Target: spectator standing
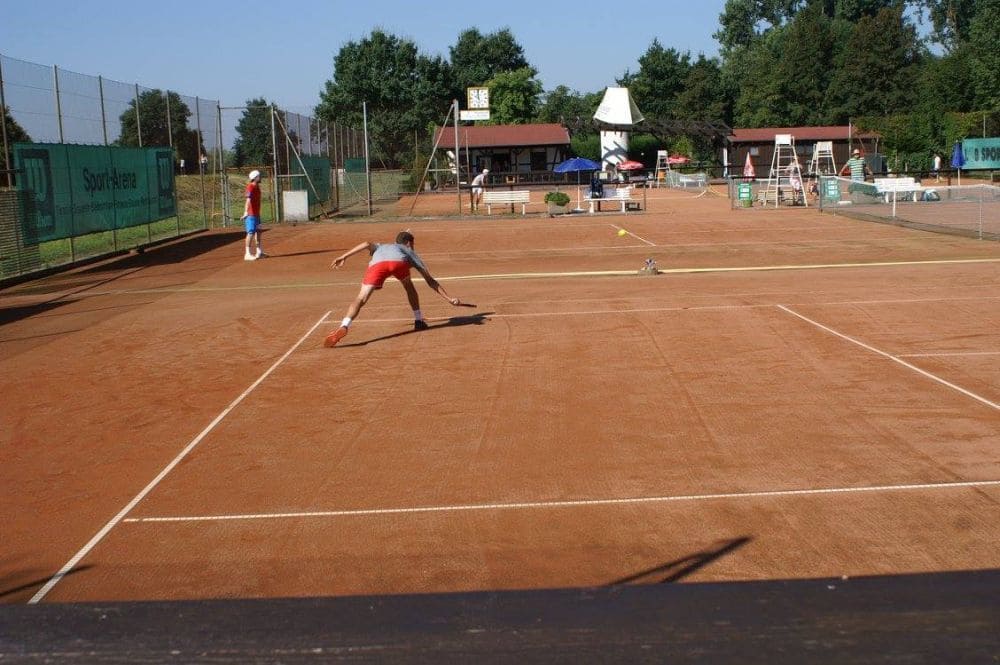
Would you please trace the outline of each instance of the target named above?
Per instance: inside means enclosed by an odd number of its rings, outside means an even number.
[[[474,210],[478,208],[481,201],[485,185],[486,176],[487,176],[490,170],[484,168],[481,173],[476,176],[475,177],[472,182],[472,188],[473,198],[472,209]]]
[[[849,175],[851,180],[864,182],[866,175],[871,175],[871,172],[861,154],[860,150],[856,148],[852,151],[852,157],[846,163],[839,175]]]
[[[245,249],[245,261],[253,261],[267,256],[262,250],[260,235],[260,219],[261,193],[259,185],[261,174],[259,170],[252,170],[247,177],[249,181],[246,187],[245,209],[241,219],[244,223],[246,232]],[[255,244],[256,252],[251,251],[252,240]]]

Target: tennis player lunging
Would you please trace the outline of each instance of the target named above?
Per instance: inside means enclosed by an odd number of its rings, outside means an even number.
[[[414,236],[407,231],[402,231],[396,237],[395,243],[380,244],[369,242],[363,242],[334,260],[331,265],[335,269],[343,266],[347,258],[366,249],[370,253],[371,259],[366,270],[358,296],[350,305],[340,327],[328,334],[324,342],[324,347],[333,347],[347,335],[350,326],[375,289],[381,289],[388,276],[393,276],[402,283],[414,315],[414,330],[420,331],[428,328],[420,309],[419,297],[410,277],[410,267],[415,268],[423,277],[428,285],[451,304],[455,306],[461,305],[461,301],[448,295],[444,288],[432,276],[414,250]]]

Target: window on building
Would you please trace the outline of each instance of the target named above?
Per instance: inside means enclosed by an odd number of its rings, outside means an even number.
[[[548,171],[547,156],[545,151],[532,151],[531,156],[531,171]]]

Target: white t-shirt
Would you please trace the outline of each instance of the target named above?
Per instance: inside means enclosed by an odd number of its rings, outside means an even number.
[[[473,180],[471,185],[475,188],[482,189],[486,176],[484,173],[479,173]]]

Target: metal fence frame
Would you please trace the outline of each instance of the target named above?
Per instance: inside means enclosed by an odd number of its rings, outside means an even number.
[[[134,122],[135,137],[140,148],[153,136],[167,136],[168,146],[175,151],[175,170],[177,174],[177,222],[172,232],[149,223],[143,237],[121,237],[117,231],[95,249],[92,242],[80,243],[78,237],[69,239],[68,250],[53,258],[50,252],[31,250],[32,260],[25,262],[19,255],[0,267],[0,280],[142,245],[191,232],[237,223],[243,208],[234,213],[231,200],[242,195],[242,187],[235,192],[228,173],[223,138],[223,112],[225,108],[218,101],[185,96],[174,91],[118,82],[99,76],[80,74],[55,66],[41,65],[0,55],[0,148],[4,152],[0,165],[0,188],[12,189],[17,181],[11,160],[15,126],[8,126],[8,115],[35,143],[74,143],[88,145],[113,145],[122,138],[125,124]],[[331,162],[331,200],[310,208],[311,216],[320,216],[360,202],[349,192],[341,192],[346,161],[363,153],[363,135],[357,130],[334,122],[323,123],[311,117],[277,109],[271,104],[273,164],[260,165],[275,176],[273,222],[281,221],[281,181],[296,175],[279,171],[279,161],[286,166],[302,155],[326,156]],[[178,101],[187,113],[185,118],[172,117],[171,107]],[[1,219],[0,229],[13,233],[20,224]],[[183,145],[175,145],[175,134],[184,137],[181,127],[189,133]],[[283,144],[287,151],[284,161],[277,157]],[[149,113],[150,104],[165,111]],[[10,205],[4,207],[5,215],[14,214]],[[162,101],[152,97],[159,91]],[[127,115],[134,111],[134,121]]]

